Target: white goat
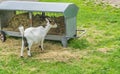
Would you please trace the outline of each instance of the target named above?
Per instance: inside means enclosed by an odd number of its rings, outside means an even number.
[[[20,56],[23,57],[23,53],[24,47],[27,47],[28,51],[28,56],[31,56],[31,53],[30,52],[32,44],[34,43],[36,43],[34,44],[39,43],[42,50],[44,50],[43,45],[44,40],[46,35],[50,29],[51,28],[56,28],[57,26],[57,24],[53,21],[55,20],[47,19],[48,18],[44,19],[47,21],[45,28],[42,26],[36,27],[32,27],[25,29],[25,30],[24,32],[24,27],[22,26],[19,27],[19,30],[22,36],[22,45],[21,52]]]

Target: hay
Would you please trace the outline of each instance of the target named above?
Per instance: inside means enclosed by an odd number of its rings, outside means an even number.
[[[30,27],[29,13],[20,13],[22,14],[18,14],[14,16],[10,19],[9,19],[7,27],[4,27],[3,29],[8,31],[12,31],[19,32],[18,28],[21,24],[22,25],[26,28]],[[55,20],[56,24],[57,22],[58,27],[56,28],[52,28],[48,33],[48,34],[53,35],[61,35],[65,33],[65,29],[64,16],[55,17],[54,15],[54,17],[46,16],[44,17],[48,17],[54,20]],[[36,15],[32,15],[32,21],[33,27],[43,26],[47,25],[44,23],[46,23],[45,19],[41,16],[43,15],[37,14]]]
[[[81,54],[80,56],[79,52],[72,52],[70,48],[64,48],[59,44],[55,43],[53,44],[52,42],[46,41],[44,43],[44,47],[45,49],[43,53],[38,46],[39,45],[33,45],[31,51],[32,55],[31,59],[33,59],[45,61],[59,61],[66,62],[72,59],[79,59],[81,58]],[[1,41],[0,43],[2,50],[0,50],[0,56],[5,57],[3,56],[7,57],[7,56],[9,57],[10,55],[14,55],[14,57],[18,57],[18,58],[20,57],[21,43],[21,39],[9,38],[8,38],[6,42],[2,43]],[[24,49],[24,57],[26,58],[28,57],[27,53],[27,49]]]

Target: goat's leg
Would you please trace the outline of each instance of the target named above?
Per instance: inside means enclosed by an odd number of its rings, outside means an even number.
[[[41,50],[41,40],[39,43],[39,47]]]
[[[41,50],[41,52],[43,47],[41,45],[41,40],[39,43],[39,47]]]
[[[39,47],[42,51],[41,45],[39,45]]]
[[[27,50],[28,48],[28,56],[31,56],[31,52],[30,52],[32,44],[32,43],[33,42],[29,43]]]
[[[24,41],[22,39],[22,43],[21,52],[20,56],[23,57],[24,45]]]
[[[41,41],[41,48],[43,52],[44,48],[43,47],[44,37]]]

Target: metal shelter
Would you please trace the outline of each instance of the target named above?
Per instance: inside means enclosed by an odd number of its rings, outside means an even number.
[[[72,3],[65,3],[49,2],[37,2],[21,1],[3,1],[5,2],[1,2],[0,5],[0,20],[1,18],[0,22],[1,20],[0,27],[2,31],[2,26],[4,26],[6,22],[14,13],[14,11],[26,11],[31,13],[32,12],[36,12],[34,11],[41,12],[49,12],[62,13],[64,15],[65,23],[65,35],[60,36],[58,35],[48,35],[47,34],[46,39],[53,40],[57,40],[61,41],[64,47],[68,46],[67,45],[67,41],[71,38],[75,37],[76,36],[76,32],[77,28],[76,23],[77,22],[76,19],[79,8],[74,4]],[[20,36],[20,34],[16,32],[5,31],[6,34],[14,36]]]

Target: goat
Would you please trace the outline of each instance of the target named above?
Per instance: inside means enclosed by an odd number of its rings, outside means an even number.
[[[22,36],[22,43],[21,52],[20,56],[23,57],[23,53],[24,47],[27,47],[28,51],[28,56],[31,56],[31,53],[30,52],[32,44],[35,43],[33,44],[39,43],[42,51],[43,49],[44,51],[43,44],[45,37],[50,29],[52,28],[56,28],[57,26],[58,25],[54,22],[55,21],[50,19],[50,18],[45,18],[45,19],[47,22],[45,27],[41,26],[35,27],[30,27],[26,29],[25,30],[24,32],[24,27],[22,26],[19,27],[19,30]]]

